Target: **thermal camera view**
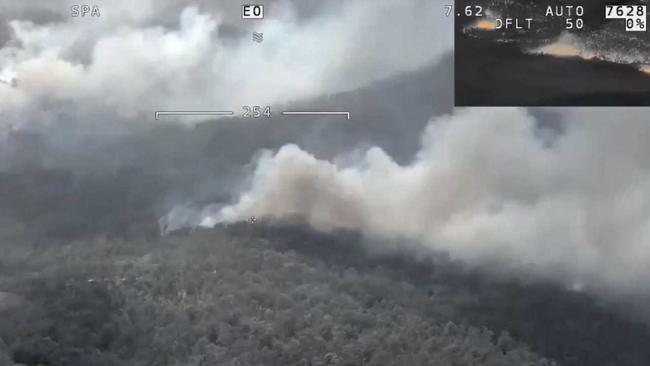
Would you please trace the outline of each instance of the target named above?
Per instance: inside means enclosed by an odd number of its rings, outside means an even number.
[[[457,4],[455,33],[456,43],[456,106],[650,106],[650,34],[647,30],[647,1],[618,2],[602,0],[574,1],[540,1],[517,0],[511,1],[487,0],[483,1],[459,0]]]
[[[266,0],[253,3],[217,0],[160,0],[36,1],[0,0],[0,366],[643,366],[650,365],[650,135],[648,39],[646,2],[477,0],[444,3],[437,0]]]

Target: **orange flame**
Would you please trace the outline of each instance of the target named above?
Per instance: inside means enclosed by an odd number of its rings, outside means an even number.
[[[489,20],[480,20],[473,26],[476,28],[483,30],[495,30],[496,28],[496,23]]]

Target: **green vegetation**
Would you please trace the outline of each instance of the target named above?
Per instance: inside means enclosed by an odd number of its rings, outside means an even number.
[[[585,365],[586,356],[577,347],[589,347],[600,360],[589,365],[647,365],[647,351],[636,348],[636,342],[648,342],[650,337],[644,327],[637,334],[614,316],[593,318],[589,329],[582,329],[584,316],[576,314],[577,324],[566,324],[565,329],[542,328],[534,314],[523,315],[532,301],[510,298],[538,293],[533,302],[542,309],[552,296],[565,295],[553,290],[528,292],[523,286],[483,284],[441,255],[418,261],[406,255],[368,255],[359,244],[360,238],[352,233],[318,234],[300,226],[237,225],[187,233],[176,233],[158,240],[112,241],[97,239],[44,247],[23,243],[19,245],[21,227],[5,224],[0,236],[0,295],[0,336],[0,365],[264,365],[556,365],[541,355],[540,350],[566,365]],[[563,319],[579,311],[588,316],[607,314],[590,301],[553,299],[558,318],[549,325],[561,327]],[[629,332],[623,339],[598,339],[585,341],[581,336],[602,337],[594,328],[615,325],[616,332]],[[619,348],[612,356],[607,347],[593,349],[606,341]],[[520,341],[534,345],[537,354]]]

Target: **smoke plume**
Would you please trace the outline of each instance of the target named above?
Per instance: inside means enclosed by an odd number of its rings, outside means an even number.
[[[381,146],[396,157],[413,155],[412,144],[427,117],[437,110],[450,108],[449,97],[442,97],[437,105],[421,102],[445,93],[450,67],[450,53],[450,21],[440,22],[443,12],[431,1],[362,0],[342,2],[335,0],[267,0],[264,21],[242,21],[240,3],[207,1],[97,1],[101,17],[71,17],[71,7],[76,1],[20,2],[0,0],[0,215],[29,222],[31,232],[52,239],[63,235],[63,240],[94,233],[131,236],[171,210],[181,223],[196,218],[182,207],[199,207],[208,202],[229,202],[248,161],[259,149],[280,147],[291,140],[324,158],[361,144]],[[280,118],[274,105],[274,118],[258,120],[235,118],[212,121],[182,120],[171,118],[155,121],[153,111],[163,109],[230,109],[239,114],[242,105],[293,104],[294,99],[313,107],[348,108],[357,116],[355,125],[325,118],[310,124]],[[264,43],[252,42],[251,32],[264,32]],[[393,115],[402,115],[400,126],[392,124]],[[384,118],[362,117],[367,111]]]
[[[151,121],[154,110],[175,109],[223,109],[240,111],[242,105],[262,105],[299,99],[354,89],[394,74],[419,68],[432,62],[451,46],[446,37],[431,43],[431,36],[440,32],[449,24],[430,21],[430,15],[439,9],[431,1],[412,1],[405,3],[393,0],[314,3],[310,2],[267,1],[267,17],[262,21],[241,21],[240,4],[233,6],[202,1],[187,7],[181,2],[168,0],[160,2],[103,1],[98,3],[102,15],[98,18],[69,16],[71,1],[57,1],[47,5],[1,4],[7,11],[8,31],[4,31],[5,45],[0,50],[0,108],[3,124],[16,128],[30,124],[49,125],[66,119],[80,120],[88,124],[97,119],[108,119],[114,126],[119,121]],[[251,31],[264,33],[264,42],[258,44],[251,41]],[[309,11],[310,7],[318,9],[317,15]]]
[[[203,224],[246,219],[251,216],[304,216],[312,226],[322,229],[353,228],[372,236],[419,238],[433,248],[448,251],[455,257],[475,266],[491,265],[523,275],[559,281],[575,288],[588,287],[623,292],[636,290],[650,279],[650,170],[650,148],[647,144],[650,132],[645,111],[591,110],[571,110],[563,113],[566,127],[563,132],[545,127],[525,109],[461,109],[454,114],[432,120],[423,135],[421,149],[412,163],[401,166],[379,148],[371,148],[353,164],[339,164],[318,159],[293,144],[285,146],[274,153],[268,152],[258,160],[249,191],[243,193],[236,204],[204,216]]]

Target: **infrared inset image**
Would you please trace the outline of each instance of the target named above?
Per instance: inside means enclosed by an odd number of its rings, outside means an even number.
[[[548,0],[543,2],[528,0],[457,0],[455,10],[455,81],[455,106],[650,106],[650,34],[647,30],[647,15],[648,1],[574,0],[570,1]]]

